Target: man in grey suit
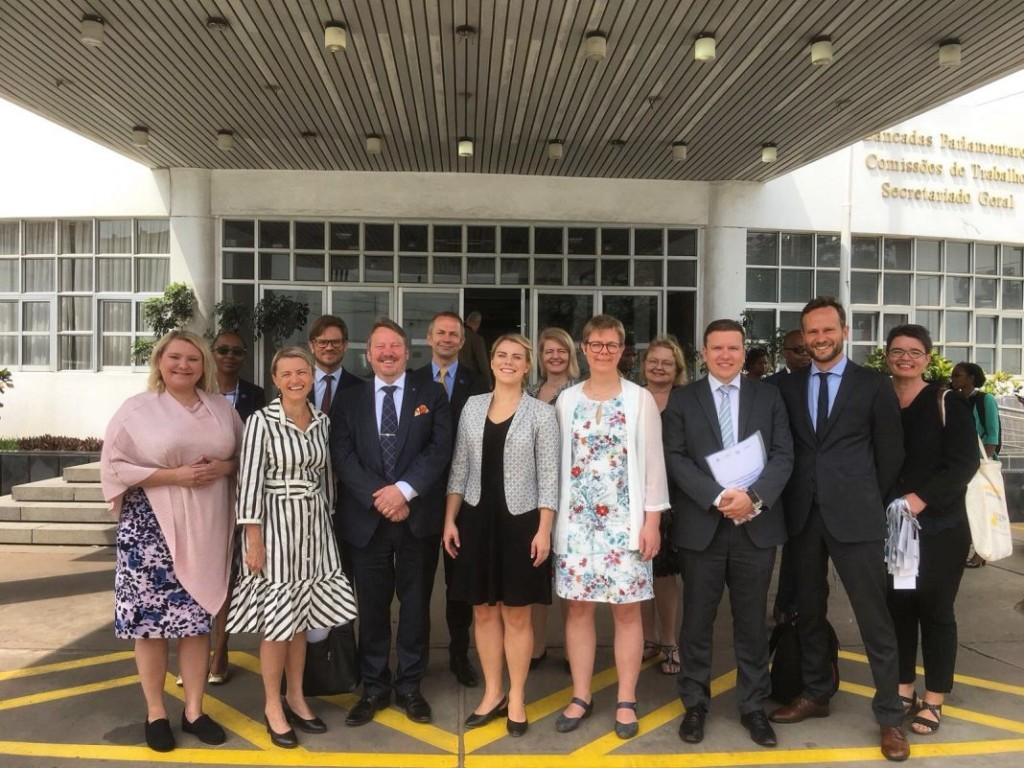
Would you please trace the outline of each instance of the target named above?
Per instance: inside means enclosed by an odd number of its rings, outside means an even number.
[[[703,353],[709,376],[673,392],[663,414],[666,467],[672,488],[673,542],[678,550],[684,585],[683,618],[680,642],[682,667],[678,677],[678,690],[686,710],[678,734],[688,743],[702,742],[710,697],[713,625],[724,587],[728,584],[737,668],[737,698],[741,719],[755,744],[774,748],[778,742],[762,706],[770,691],[768,638],[765,623],[767,597],[777,548],[787,537],[780,497],[793,467],[793,448],[786,409],[777,388],[741,375],[744,362],[744,330],[735,320],[715,320],[705,329]],[[712,474],[707,457],[759,433],[767,455],[763,472],[745,487],[722,487]]]

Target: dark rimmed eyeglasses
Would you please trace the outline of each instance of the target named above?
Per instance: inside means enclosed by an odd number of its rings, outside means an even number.
[[[599,353],[606,352],[612,354],[616,353],[623,348],[623,344],[616,342],[609,342],[589,341],[583,343],[583,346],[593,353]]]
[[[913,360],[919,360],[927,355],[927,353],[921,350],[913,349],[892,348],[887,351],[887,356],[897,359],[908,357]]]

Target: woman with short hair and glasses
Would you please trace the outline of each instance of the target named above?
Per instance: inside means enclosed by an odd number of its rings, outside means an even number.
[[[594,618],[596,603],[610,603],[615,629],[614,643],[618,685],[614,732],[623,740],[637,735],[636,688],[643,652],[642,601],[654,598],[652,560],[660,548],[659,516],[670,507],[658,406],[650,392],[623,378],[617,369],[626,338],[622,323],[614,317],[598,314],[584,325],[582,347],[591,371],[590,379],[562,392],[556,404],[562,442],[561,479],[554,548],[555,585],[558,595],[567,601],[566,642],[573,682],[573,697],[556,722],[558,732],[574,731],[593,708],[591,687],[596,647]]]
[[[954,605],[971,539],[965,508],[965,488],[979,467],[978,440],[967,404],[938,383],[927,383],[922,377],[929,364],[932,340],[923,326],[910,324],[895,327],[889,332],[886,344],[886,358],[900,405],[905,447],[904,464],[893,490],[893,498],[902,497],[920,526],[920,564],[914,588],[895,588],[889,577],[888,604],[896,629],[899,664],[899,694],[908,713],[914,716],[911,727],[918,735],[930,735],[938,731],[944,697],[952,688],[957,648],[957,629]],[[919,698],[915,690],[919,632],[925,679],[925,693]]]

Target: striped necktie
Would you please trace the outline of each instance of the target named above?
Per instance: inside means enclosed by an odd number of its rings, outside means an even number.
[[[734,387],[730,384],[719,387],[720,401],[718,407],[718,418],[719,422],[723,448],[729,448],[735,444],[735,440],[730,397],[730,390]]]

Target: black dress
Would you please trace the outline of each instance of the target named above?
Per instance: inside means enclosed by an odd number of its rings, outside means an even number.
[[[519,515],[511,515],[505,501],[503,460],[505,439],[513,418],[511,417],[496,425],[488,418],[485,422],[482,445],[481,496],[476,507],[463,502],[457,521],[461,546],[453,564],[453,571],[448,593],[449,600],[461,600],[474,605],[502,603],[513,607],[551,603],[551,580],[550,559],[538,567],[534,567],[530,555],[530,547],[539,525],[539,510],[535,509]]]

